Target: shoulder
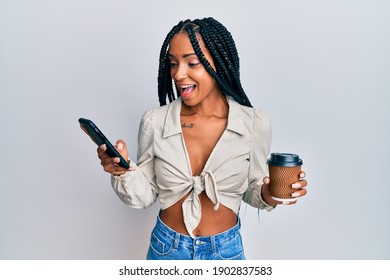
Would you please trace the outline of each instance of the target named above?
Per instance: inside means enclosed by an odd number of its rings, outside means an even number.
[[[266,150],[268,150],[271,143],[272,134],[271,123],[269,114],[265,111],[261,109],[244,106],[237,103],[239,107],[241,113],[243,126],[247,128],[250,132],[255,149],[259,151],[261,150],[260,147],[262,147]]]
[[[181,102],[178,98],[172,102],[166,105],[158,107],[150,108],[144,113],[141,119],[141,123],[140,124],[141,128],[149,127],[151,126],[155,127],[159,125],[162,126],[166,120],[167,117],[170,116],[174,115],[173,111],[180,107]]]
[[[269,112],[264,111],[260,109],[254,109],[254,122],[260,122],[266,125],[270,125],[270,117],[268,113]]]
[[[268,113],[262,109],[249,107],[242,105],[235,101],[231,99],[229,101],[231,108],[232,109],[238,114],[243,122],[244,123],[255,125],[259,123],[263,123],[268,124],[270,123],[270,118]]]
[[[269,114],[265,111],[261,109],[248,107],[246,106],[240,105],[243,112],[245,112],[245,116],[246,114],[250,119],[254,120],[255,119],[262,119],[264,120],[269,119]]]

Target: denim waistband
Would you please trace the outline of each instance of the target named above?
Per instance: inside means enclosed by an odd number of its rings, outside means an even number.
[[[207,246],[208,245],[213,247],[217,244],[223,245],[223,243],[227,242],[234,238],[235,238],[236,234],[240,234],[240,228],[241,226],[239,217],[237,217],[237,221],[236,225],[229,229],[223,232],[214,235],[208,236],[201,236],[193,238],[190,236],[185,234],[179,233],[172,229],[168,226],[161,220],[159,214],[157,217],[157,222],[155,228],[160,231],[160,234],[162,234],[174,241],[174,247],[182,246],[189,248],[197,247],[201,245]]]

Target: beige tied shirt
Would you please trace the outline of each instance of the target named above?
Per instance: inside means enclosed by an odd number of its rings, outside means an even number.
[[[178,99],[169,104],[158,108],[148,110],[142,117],[139,129],[137,164],[131,162],[131,167],[136,167],[136,171],[129,171],[119,176],[111,176],[111,183],[114,190],[123,202],[132,208],[147,208],[159,198],[162,209],[167,209],[187,194],[190,193],[182,204],[183,218],[187,230],[194,239],[193,231],[199,224],[202,212],[199,194],[204,191],[214,205],[216,211],[221,203],[231,209],[234,213],[238,213],[242,200],[254,207],[269,211],[274,209],[262,200],[261,195],[262,180],[268,173],[266,161],[270,150],[271,138],[271,128],[268,115],[262,111],[241,105],[232,99],[227,97],[229,109],[227,126],[208,159],[203,170],[199,176],[193,176],[189,158],[183,136],[180,120],[180,115],[182,100]]]

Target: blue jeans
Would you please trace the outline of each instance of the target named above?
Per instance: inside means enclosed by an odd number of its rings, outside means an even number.
[[[244,252],[240,230],[240,223],[239,218],[236,225],[227,231],[211,236],[204,236],[193,238],[187,235],[179,233],[170,228],[162,222],[158,215],[156,224],[151,234],[150,243],[146,259],[149,260],[229,260],[245,260]]]

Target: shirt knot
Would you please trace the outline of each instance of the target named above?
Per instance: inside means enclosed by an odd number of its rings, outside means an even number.
[[[204,187],[206,194],[209,198],[214,204],[214,210],[218,210],[220,202],[219,201],[219,193],[218,195],[216,180],[214,174],[210,171],[204,171],[203,173],[202,171],[201,177],[204,182]]]
[[[184,219],[184,222],[188,231],[190,235],[194,238],[193,231],[198,225],[200,221],[201,217],[201,204],[199,194],[204,191],[208,197],[214,205],[214,210],[218,210],[219,206],[219,196],[217,190],[216,180],[213,173],[210,171],[204,171],[198,176],[193,176],[190,182],[193,187],[192,193],[184,200],[182,206],[184,217],[190,217]]]
[[[193,176],[192,180],[193,184],[193,195],[198,195],[203,191],[205,190],[204,179],[204,177],[198,176]]]

